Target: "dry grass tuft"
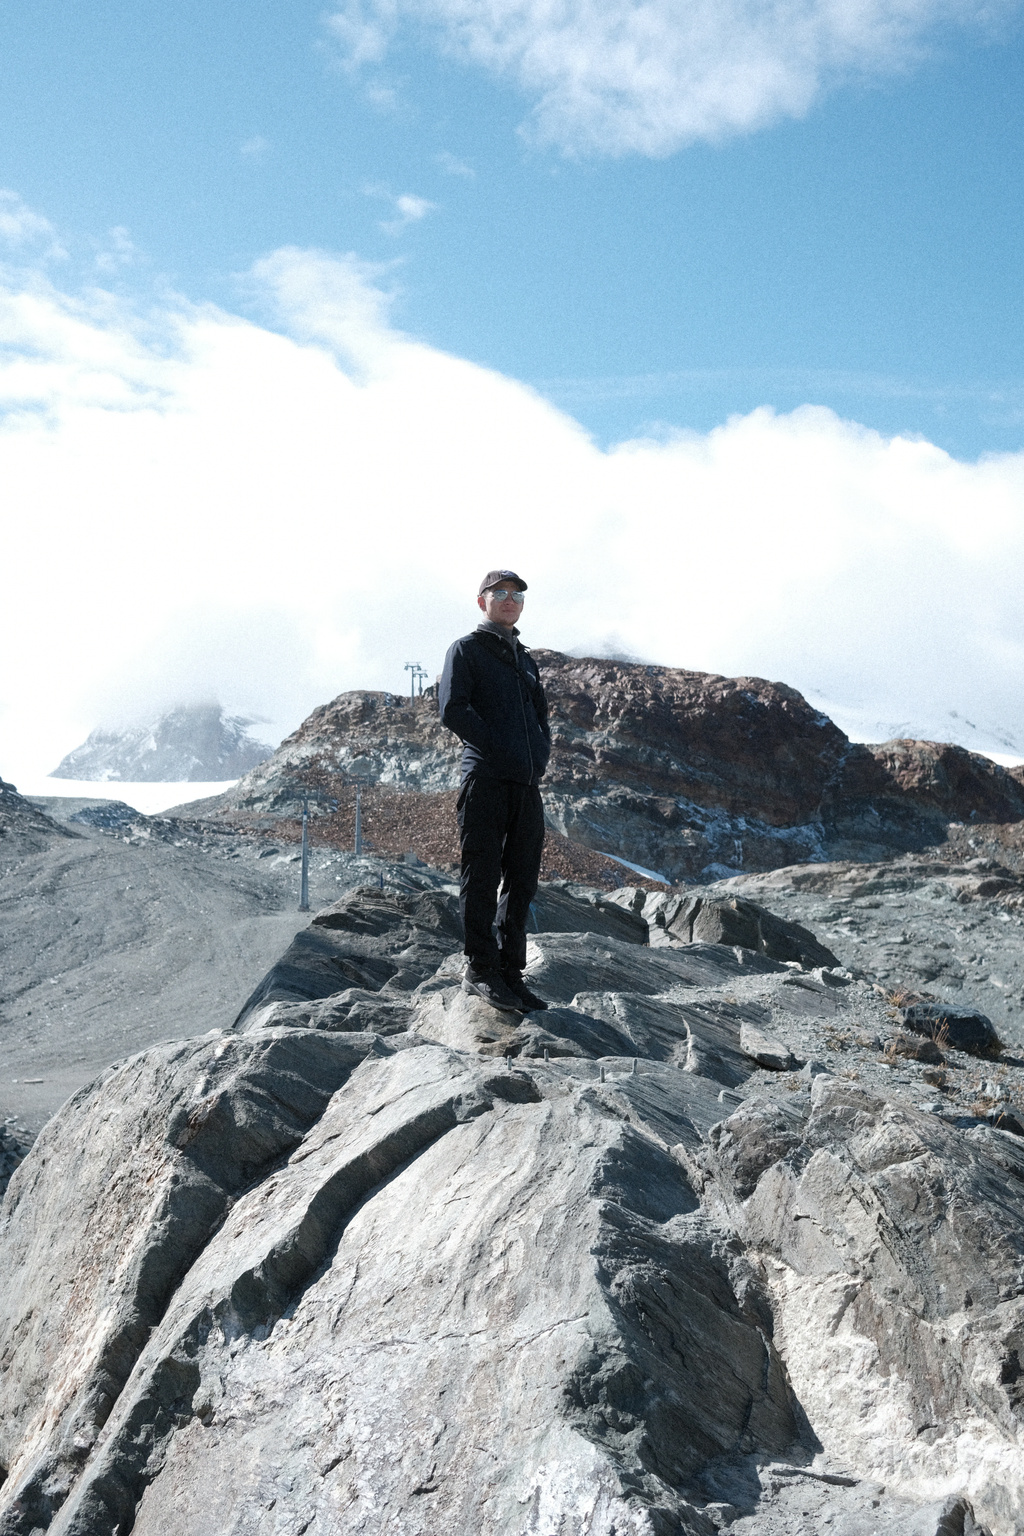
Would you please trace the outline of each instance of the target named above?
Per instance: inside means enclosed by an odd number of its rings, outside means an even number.
[[[900,1032],[886,1043],[881,1059],[886,1065],[895,1066],[900,1060],[915,1060],[938,1066],[942,1065],[944,1060],[938,1041],[934,1038]]]

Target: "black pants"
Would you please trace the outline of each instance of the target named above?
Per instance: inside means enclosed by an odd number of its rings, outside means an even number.
[[[498,970],[518,977],[526,964],[526,931],[531,899],[536,894],[544,839],[544,818],[539,788],[518,783],[470,776],[462,786],[457,807],[461,849],[461,877],[460,904],[465,936],[465,952],[472,970]],[[497,938],[491,930],[497,921]]]

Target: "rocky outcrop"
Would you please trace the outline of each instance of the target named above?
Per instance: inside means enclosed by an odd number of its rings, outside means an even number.
[[[20,794],[14,785],[0,779],[0,859],[21,858],[52,846],[55,842],[75,836],[74,830],[61,825]]]
[[[16,1176],[3,1212],[5,1285],[0,1303],[0,1386],[4,1443],[0,1459],[7,1475],[0,1530],[47,1528],[74,1483],[100,1428],[120,1395],[147,1338],[242,1189],[297,1146],[355,1065],[379,1046],[375,1036],[269,1031],[255,1039],[222,1035],[156,1048],[107,1073],[89,1090],[76,1096],[40,1135],[33,1155]],[[80,1215],[75,1220],[66,1210],[69,1194]],[[40,1306],[41,1278],[51,1300]]]
[[[722,898],[661,892],[652,893],[636,887],[626,887],[607,898],[608,905],[619,904],[639,917],[647,924],[648,940],[653,946],[701,943],[736,945],[781,961],[794,962],[806,968],[838,966],[838,958],[805,927],[781,919],[760,904],[735,896]]]
[[[607,894],[566,880],[541,883],[531,908],[534,929],[550,933],[587,931],[596,935],[612,937],[628,942],[645,944],[649,942],[650,927],[641,905],[639,910],[635,899],[628,903],[621,899],[621,893]]]
[[[942,842],[949,822],[1024,820],[1024,786],[996,763],[957,747],[906,741],[871,747],[851,743],[834,724],[785,684],[622,662],[577,658],[537,649],[550,706],[554,750],[543,788],[548,827],[579,845],[632,862],[670,881],[723,876],[738,870],[763,870],[804,860],[847,858],[872,860]],[[459,742],[441,726],[432,694],[412,700],[359,690],[324,705],[219,804],[221,814],[295,814],[302,791],[318,791],[320,812],[351,795],[354,784],[379,786],[395,796],[437,797],[419,808],[451,831],[451,805],[444,796],[458,783]]]
[[[273,749],[250,735],[247,728],[256,722],[252,718],[227,715],[219,704],[178,705],[151,724],[113,729],[98,728],[79,746],[65,756],[50,777],[61,779],[127,782],[223,781],[241,776],[269,757]]]
[[[878,858],[895,851],[921,849],[943,840],[948,821],[1024,819],[1024,793],[1016,780],[993,762],[959,748],[908,742],[869,747],[851,743],[835,725],[786,685],[748,678],[728,679],[658,667],[581,661],[540,652],[554,720],[555,749],[546,782],[545,801],[550,824],[574,839],[609,852],[628,847],[627,858],[676,878],[766,868],[811,859]]]
[[[1018,821],[1024,816],[1023,769],[1003,769],[990,759],[956,745],[910,740],[895,740],[869,749],[888,781],[923,809],[933,809],[946,821],[978,820],[984,823]]]
[[[286,738],[271,757],[255,768],[219,801],[222,808],[259,813],[291,813],[300,808],[303,792],[320,791],[326,796],[334,792],[335,781],[430,793],[453,789],[458,783],[459,742],[440,722],[435,694],[431,693],[412,699],[381,692],[354,689],[315,709],[295,732]],[[322,804],[314,804],[314,810],[322,812]]]
[[[450,950],[453,894],[438,886],[414,894],[363,888],[323,911],[234,1032],[218,1030],[128,1059],[69,1101],[13,1176],[0,1218],[0,1441],[0,1530],[7,1536],[177,1536],[384,1530],[418,1536],[516,1536],[539,1531],[616,1536],[706,1536],[731,1526],[749,1536],[783,1536],[804,1529],[891,1536],[1021,1532],[1024,1503],[1024,1140],[993,1125],[1024,1122],[1024,1065],[981,1063],[943,1042],[938,1067],[887,1050],[901,1023],[871,984],[731,944],[639,942],[638,914],[563,885],[550,903],[560,928],[531,935],[528,977],[551,1005],[545,1014],[501,1016],[457,986],[462,957]],[[388,1009],[389,1034],[342,1001],[354,991]],[[275,1008],[310,1009],[302,1024],[273,1023]]]
[[[441,963],[462,940],[457,898],[451,892],[433,891],[409,894],[359,887],[316,915],[309,927],[299,932],[288,950],[245,1003],[234,1027],[256,1027],[269,1021],[302,1023],[331,1028],[345,1027],[322,1011],[314,1013],[305,1006],[321,999],[334,999],[333,1008],[349,999],[353,1005],[367,999],[401,996],[435,973]],[[303,1012],[282,1012],[279,1004],[298,1005]]]

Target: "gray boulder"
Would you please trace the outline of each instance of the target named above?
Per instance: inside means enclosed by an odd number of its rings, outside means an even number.
[[[936,1003],[918,1002],[898,1010],[899,1019],[909,1029],[934,1041],[941,1047],[965,1051],[969,1054],[985,1058],[998,1056],[1003,1046],[990,1018],[975,1010]]]
[[[441,983],[448,986],[464,969],[458,899],[453,889],[405,893],[360,885],[314,916],[309,928],[299,933],[290,948],[247,999],[234,1025],[245,1029],[279,1023],[329,1029],[373,1029],[388,1033],[408,1025],[407,996],[425,986],[429,989],[445,962],[452,960]],[[606,900],[601,892],[562,881],[542,884],[534,904],[536,920],[547,933],[595,933],[623,946],[646,944],[646,921]]]
[[[716,945],[695,945],[682,949],[658,949],[651,953],[617,940],[585,934],[540,934],[528,946],[529,985],[547,1000],[570,1002],[578,991],[618,991],[652,995],[675,988],[717,987],[744,975],[778,972],[783,968],[753,952]]]
[[[748,1079],[752,1067],[741,1047],[742,1032],[750,1022],[771,1020],[771,1013],[755,1003],[743,1004],[717,997],[688,1002],[685,990],[652,996],[626,992],[580,993],[573,1000],[573,1011],[582,1010],[590,1018],[599,1018],[615,1026],[626,1039],[625,1054],[660,1062],[671,1062],[683,1070],[732,1088]]]
[[[709,1231],[686,1173],[665,1140],[700,1141],[686,1104],[660,1089],[664,1068],[602,1086],[549,1066],[530,1075],[476,1068],[458,1053],[426,1046],[359,1069],[288,1164],[238,1201],[185,1278],[145,1347],[85,1469],[49,1529],[99,1536],[130,1523],[137,1536],[231,1529],[278,1530],[313,1523],[353,1531],[365,1526],[473,1533],[563,1527],[590,1508],[601,1530],[710,1532],[713,1528],[682,1491],[704,1463],[755,1443],[781,1452],[799,1441],[802,1420],[770,1338],[771,1319],[755,1278]],[[696,1084],[708,1122],[715,1095]]]
[[[544,881],[539,887],[532,908],[532,916],[536,929],[547,933],[564,932],[589,932],[631,943],[644,944],[648,943],[648,925],[642,913],[615,899],[618,893],[608,893],[566,881]]]
[[[659,895],[648,897],[642,911],[652,931],[651,942],[685,944],[701,943],[740,946],[781,962],[796,962],[808,969],[837,966],[840,962],[809,930],[799,924],[778,917],[757,903],[740,897],[712,898],[699,895]]]
[[[744,1055],[749,1057],[762,1067],[774,1071],[790,1071],[798,1064],[789,1049],[776,1039],[750,1023],[745,1022],[741,1025],[740,1038],[740,1047]]]
[[[457,898],[440,890],[406,893],[361,886],[347,892],[338,902],[316,914],[246,1001],[235,1022],[235,1028],[258,1028],[280,1016],[273,1005],[317,1002],[354,988],[376,994],[385,989],[401,998],[437,971],[438,966],[462,940]],[[320,1027],[338,1027],[337,1023],[321,1023]]]
[[[313,1028],[331,1031],[360,1031],[369,1030],[382,1035],[399,1033],[409,1028],[411,1005],[405,998],[356,987],[349,988],[309,1002],[276,1000],[260,1009],[258,1026],[262,1029],[277,1026]]]
[[[999,1138],[1002,1167],[1015,1170],[1011,1183],[987,1152],[989,1141],[972,1142],[934,1117],[900,1106],[856,1083],[819,1075],[795,1117],[776,1106],[745,1105],[712,1133],[702,1160],[726,1196],[750,1257],[760,1256],[773,1298],[777,1342],[785,1355],[793,1387],[820,1440],[828,1444],[839,1427],[850,1458],[864,1476],[891,1483],[893,1444],[904,1445],[903,1486],[924,1492],[957,1482],[997,1531],[1017,1532],[1024,1503],[1024,1463],[1009,1471],[1021,1429],[1020,1341],[1024,1318],[1023,1150],[1016,1139],[986,1129],[984,1138]]]

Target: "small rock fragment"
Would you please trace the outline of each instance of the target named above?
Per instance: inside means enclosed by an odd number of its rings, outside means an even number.
[[[755,1026],[745,1022],[741,1024],[740,1039],[740,1047],[743,1054],[757,1062],[757,1064],[769,1070],[780,1071],[792,1071],[797,1064],[789,1049],[777,1040],[767,1035]]]
[[[829,1073],[829,1069],[823,1064],[815,1060],[808,1060],[801,1069],[799,1075],[802,1081],[810,1082],[815,1077],[820,1075]]]

